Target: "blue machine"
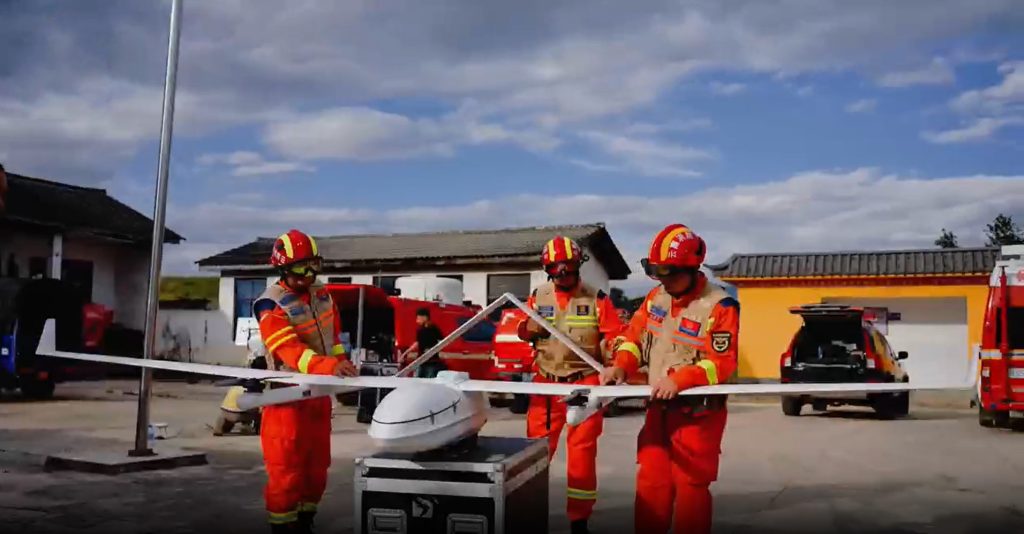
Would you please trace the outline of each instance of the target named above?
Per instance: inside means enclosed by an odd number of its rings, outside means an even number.
[[[13,333],[9,335],[0,336],[0,373],[4,373],[15,376],[16,341],[16,337]]]

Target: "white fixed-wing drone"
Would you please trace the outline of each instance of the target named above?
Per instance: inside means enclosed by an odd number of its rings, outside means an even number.
[[[372,376],[340,377],[136,358],[58,351],[55,345],[55,325],[52,319],[46,322],[37,351],[38,355],[267,382],[291,384],[297,387],[268,389],[263,393],[248,393],[239,397],[238,404],[242,410],[310,398],[335,395],[365,388],[393,389],[376,407],[368,434],[382,452],[409,454],[428,451],[456,443],[476,435],[486,423],[489,404],[486,393],[501,393],[558,396],[570,404],[567,422],[571,425],[579,424],[616,398],[638,398],[651,396],[651,387],[646,385],[611,385],[589,386],[573,384],[514,382],[470,379],[466,373],[443,371],[433,379],[408,377],[417,367],[467,331],[475,324],[507,302],[511,302],[596,369],[603,369],[600,364],[514,296],[506,293],[446,337],[395,376]],[[882,393],[934,389],[974,389],[977,375],[977,361],[973,358],[962,381],[951,383],[836,383],[760,384],[725,384],[697,387],[681,391],[678,395],[792,395],[846,392],[853,393]]]

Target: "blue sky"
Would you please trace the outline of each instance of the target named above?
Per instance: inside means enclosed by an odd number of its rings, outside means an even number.
[[[928,247],[944,226],[958,232],[964,245],[981,245],[983,225],[1001,211],[1024,219],[1024,14],[1012,0],[872,2],[735,1],[539,2],[395,2],[382,5],[302,0],[284,10],[270,1],[198,3],[186,0],[173,157],[169,224],[189,240],[167,252],[166,271],[191,274],[196,259],[294,226],[323,234],[485,228],[603,221],[634,266],[654,232],[673,221],[689,224],[709,239],[712,261],[739,252]],[[151,210],[169,2],[94,1],[67,3],[3,3],[0,18],[12,22],[0,41],[0,158],[11,171],[104,188],[147,214]]]

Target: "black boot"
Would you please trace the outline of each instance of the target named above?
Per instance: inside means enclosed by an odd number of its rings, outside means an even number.
[[[296,532],[303,534],[312,534],[314,531],[314,518],[317,512],[299,512]]]
[[[586,519],[571,521],[570,528],[571,534],[589,534],[588,523]]]
[[[294,534],[299,531],[296,529],[297,523],[295,522],[288,522],[290,523],[271,524],[271,530],[272,534]]]

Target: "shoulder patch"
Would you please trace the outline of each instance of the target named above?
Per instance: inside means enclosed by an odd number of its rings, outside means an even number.
[[[720,353],[726,352],[730,348],[732,340],[731,332],[713,332],[711,335],[711,346],[714,351]]]
[[[739,309],[740,305],[737,300],[730,296],[723,299],[719,301],[720,306],[724,308],[734,308]]]

